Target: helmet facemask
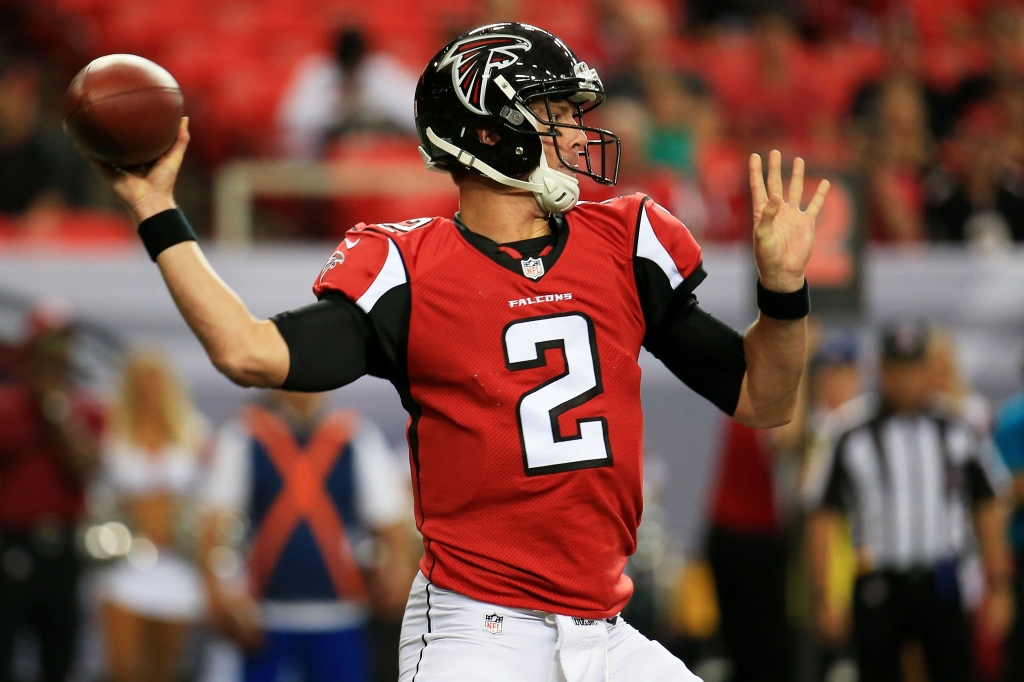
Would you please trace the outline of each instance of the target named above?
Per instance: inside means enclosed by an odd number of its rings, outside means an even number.
[[[586,91],[580,91],[578,87],[567,89],[545,89],[545,94],[528,98],[527,103],[543,99],[546,117],[541,119],[531,107],[524,107],[532,113],[531,120],[539,135],[552,137],[556,154],[561,164],[574,173],[585,175],[600,184],[615,185],[617,181],[621,144],[619,138],[609,130],[586,125],[584,115],[603,103],[604,96]],[[583,160],[583,164],[577,157],[576,164],[565,158],[557,139],[562,135],[562,130],[577,130],[583,132],[587,141],[579,155]],[[551,101],[564,101],[574,108],[573,118],[575,122],[571,124],[556,121],[551,109]]]

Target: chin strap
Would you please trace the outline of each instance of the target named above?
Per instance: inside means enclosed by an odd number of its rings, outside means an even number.
[[[482,174],[500,184],[532,192],[541,209],[549,213],[563,214],[574,207],[579,197],[579,183],[577,178],[550,168],[542,151],[539,165],[530,175],[527,182],[507,176],[483,161],[453,144],[441,138],[428,127],[425,132],[428,139],[438,148],[454,157],[464,166],[477,170]],[[435,163],[422,146],[419,150],[429,170],[435,170]],[[536,127],[539,127],[536,117],[531,110],[520,105],[519,108],[527,114]]]
[[[574,176],[549,168],[545,155],[542,151],[539,165],[529,177],[530,181],[543,186],[543,191],[534,191],[534,197],[541,209],[548,213],[563,214],[572,209],[578,201],[580,192],[578,179]]]

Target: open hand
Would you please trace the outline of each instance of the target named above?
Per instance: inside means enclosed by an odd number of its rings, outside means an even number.
[[[812,251],[815,222],[829,188],[828,180],[822,180],[805,211],[800,209],[803,190],[805,163],[799,156],[794,160],[788,201],[784,201],[781,168],[781,153],[774,149],[769,156],[768,186],[766,191],[760,155],[752,154],[750,158],[750,182],[752,197],[754,232],[754,253],[762,284],[767,289],[779,292],[798,291],[804,285],[804,272]]]
[[[176,207],[173,195],[174,186],[190,137],[188,130],[188,117],[182,119],[176,143],[168,151],[141,174],[133,173],[109,164],[93,161],[93,163],[108,181],[116,194],[127,206],[136,224],[162,211]]]

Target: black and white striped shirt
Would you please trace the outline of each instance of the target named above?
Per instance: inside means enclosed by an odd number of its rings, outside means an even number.
[[[856,547],[867,552],[876,568],[901,570],[933,566],[940,561],[963,556],[973,548],[974,538],[971,514],[973,503],[992,498],[1005,481],[1005,473],[993,452],[990,440],[959,418],[937,413],[910,415],[893,414],[862,405],[859,410],[846,410],[845,426],[833,427],[812,463],[807,482],[807,500],[812,508],[831,508],[848,513]]]

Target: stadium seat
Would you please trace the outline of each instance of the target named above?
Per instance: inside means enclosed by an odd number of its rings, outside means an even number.
[[[137,245],[134,227],[122,212],[86,209],[53,210],[35,217],[32,226],[12,218],[0,217],[0,250],[14,248],[36,248],[59,251],[122,248],[130,248]]]

